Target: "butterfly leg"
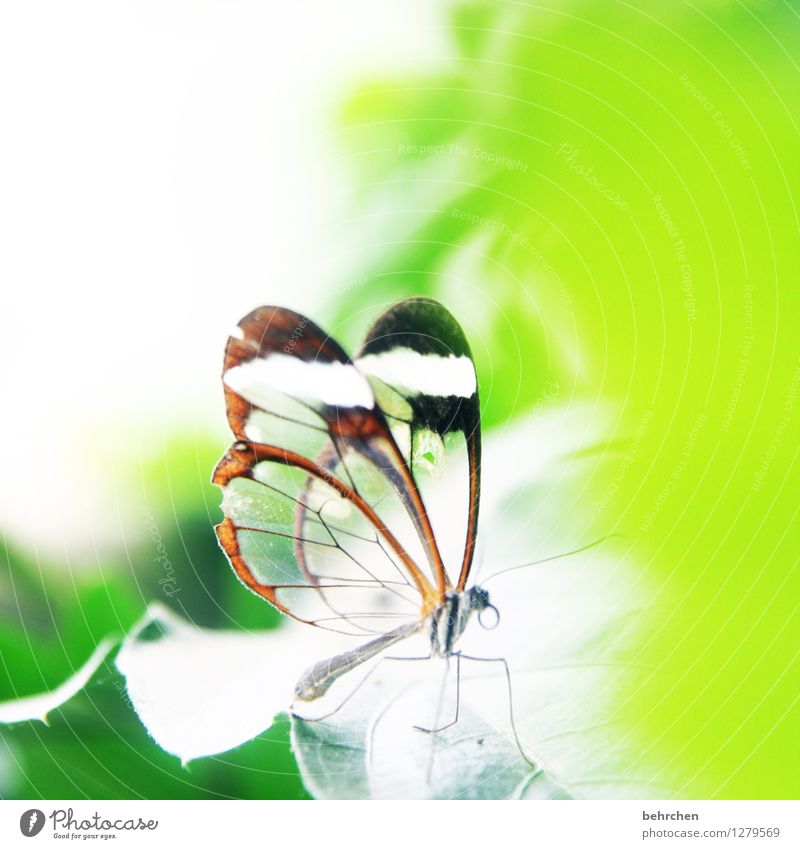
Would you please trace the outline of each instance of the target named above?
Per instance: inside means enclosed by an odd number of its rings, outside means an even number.
[[[527,755],[522,745],[518,734],[514,715],[513,696],[510,672],[507,660],[503,657],[493,658],[487,658],[461,654],[459,652],[459,657],[471,661],[487,663],[497,663],[502,664],[505,674],[508,698],[510,724],[516,745],[522,757],[529,765],[535,769],[539,769],[538,765]]]
[[[415,724],[414,728],[424,733],[437,733],[445,730],[457,724],[459,717],[460,707],[461,657],[460,653],[457,652],[453,655],[456,659],[456,704],[454,718],[450,721],[437,727],[431,728],[426,728]],[[449,670],[449,657],[448,657],[444,680],[438,706],[436,719],[438,724],[439,715],[441,711],[443,696]]]

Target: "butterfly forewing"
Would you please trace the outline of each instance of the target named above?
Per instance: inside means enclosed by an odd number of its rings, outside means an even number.
[[[372,326],[361,349],[354,360],[360,372],[366,376],[422,492],[433,526],[448,529],[436,537],[455,543],[453,550],[456,560],[444,558],[459,589],[464,589],[472,564],[477,530],[480,484],[480,410],[476,375],[469,344],[458,322],[440,303],[426,298],[414,298],[399,302],[384,313]]]
[[[380,431],[380,423],[374,414],[374,397],[368,383],[353,365],[339,345],[307,318],[290,310],[274,307],[262,307],[252,312],[240,321],[227,345],[223,373],[228,420],[236,438],[273,445],[277,431],[288,431],[295,427],[299,438],[309,438],[309,432],[317,432],[323,442],[332,432],[341,437],[346,433],[360,433],[366,437]]]

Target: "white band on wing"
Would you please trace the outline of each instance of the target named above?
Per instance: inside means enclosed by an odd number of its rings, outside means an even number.
[[[466,356],[424,354],[409,348],[399,347],[376,354],[369,354],[357,360],[356,364],[362,372],[377,378],[394,387],[411,395],[416,395],[472,397],[476,391],[476,376],[471,359]]]
[[[252,404],[269,407],[270,392],[278,391],[288,396],[312,403],[316,402],[330,406],[374,408],[374,398],[369,384],[359,372],[350,364],[338,362],[304,361],[290,355],[275,353],[265,357],[257,357],[230,369],[223,376],[224,383]]]

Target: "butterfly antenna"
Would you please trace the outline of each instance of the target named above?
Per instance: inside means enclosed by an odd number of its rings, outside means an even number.
[[[481,586],[485,585],[488,581],[500,575],[520,569],[543,564],[575,555],[591,549],[613,538],[625,539],[624,535],[617,533],[613,533],[602,537],[584,546],[559,554],[538,560],[525,563],[499,570],[480,582]]]

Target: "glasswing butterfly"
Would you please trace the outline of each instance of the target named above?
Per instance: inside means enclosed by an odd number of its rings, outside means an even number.
[[[469,582],[475,552],[480,496],[481,431],[477,379],[468,341],[459,323],[443,305],[431,299],[413,298],[397,302],[373,323],[358,353],[351,359],[339,344],[307,317],[281,307],[260,307],[243,318],[228,341],[222,374],[229,423],[236,440],[215,468],[213,482],[223,490],[224,521],[215,529],[220,543],[241,583],[284,613],[307,624],[363,637],[363,645],[310,666],[295,685],[295,700],[306,703],[322,698],[337,679],[409,636],[427,634],[431,657],[456,658],[459,684],[462,654],[455,646],[474,614],[499,617],[486,590]],[[441,467],[457,468],[462,482],[455,485],[436,476]],[[468,658],[505,664],[513,733],[516,738],[508,668],[503,658]]]

